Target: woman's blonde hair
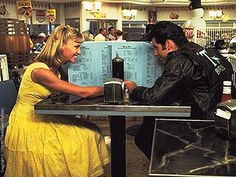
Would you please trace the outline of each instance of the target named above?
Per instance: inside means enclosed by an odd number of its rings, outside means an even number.
[[[72,27],[68,25],[59,25],[61,26],[57,26],[54,31],[50,34],[45,45],[40,53],[34,60],[35,61],[46,63],[48,66],[53,67],[57,67],[58,65],[58,59],[60,58],[61,52],[61,48],[63,44],[67,43],[68,40],[76,40],[81,43],[82,43],[84,39],[82,35],[77,31],[77,29]]]

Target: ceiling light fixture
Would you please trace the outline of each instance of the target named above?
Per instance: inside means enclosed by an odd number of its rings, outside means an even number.
[[[88,11],[92,11],[94,7],[95,8],[97,12],[98,11],[101,9],[102,2],[98,1],[83,1],[82,3],[84,8]]]
[[[221,18],[223,14],[223,11],[221,10],[210,10],[209,12],[209,16],[214,19],[219,18]]]
[[[123,18],[129,20],[136,17],[138,10],[136,9],[123,9],[122,12]]]

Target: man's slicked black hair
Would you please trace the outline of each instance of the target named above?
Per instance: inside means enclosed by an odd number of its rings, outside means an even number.
[[[176,24],[173,23],[168,21],[159,21],[161,22],[157,22],[153,27],[151,31],[149,31],[148,38],[149,42],[150,41],[153,39],[155,39],[156,42],[162,45],[164,45],[167,39],[174,41],[177,46],[180,47],[188,41],[182,28]]]

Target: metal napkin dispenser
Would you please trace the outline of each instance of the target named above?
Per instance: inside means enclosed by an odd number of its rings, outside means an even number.
[[[236,99],[232,99],[227,101],[219,103],[217,106],[217,109],[215,115],[215,128],[217,132],[218,133],[229,139],[231,139],[236,138]]]
[[[111,78],[107,80],[106,80],[104,84],[104,102],[107,104],[121,104],[123,103],[124,83],[122,79],[116,78]]]

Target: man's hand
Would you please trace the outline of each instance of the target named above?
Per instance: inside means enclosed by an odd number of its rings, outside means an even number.
[[[134,82],[130,80],[125,80],[124,83],[125,83],[125,87],[128,88],[129,92],[129,93],[133,93],[132,92],[137,86],[138,85]]]

